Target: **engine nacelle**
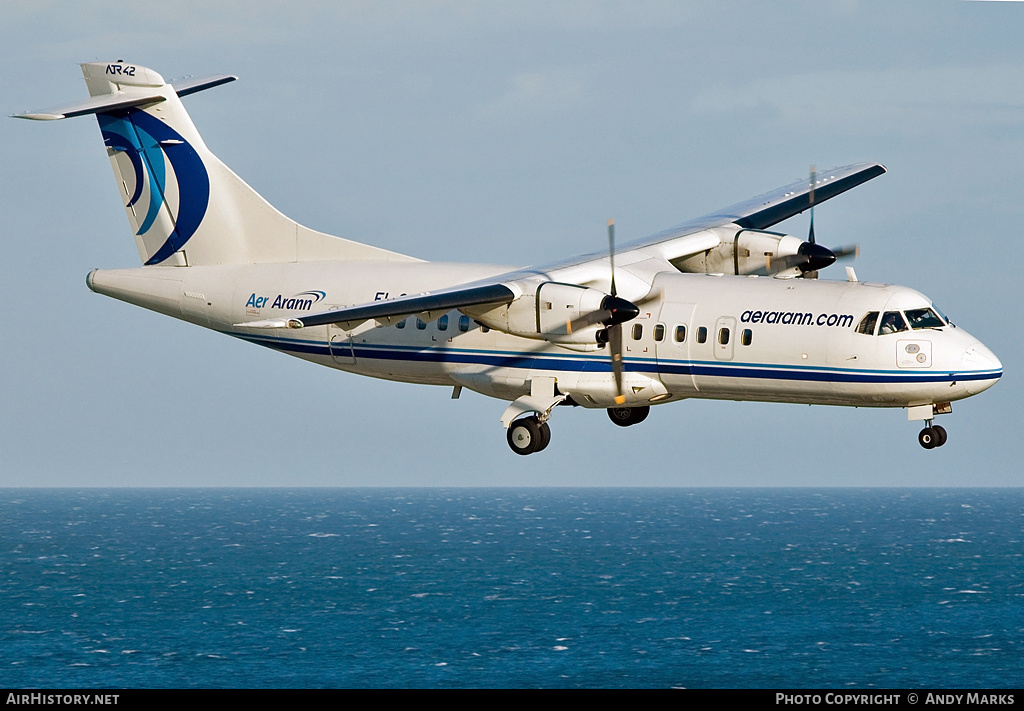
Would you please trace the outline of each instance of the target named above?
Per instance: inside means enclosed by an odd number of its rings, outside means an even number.
[[[588,350],[597,347],[597,333],[604,327],[601,321],[608,314],[601,306],[608,294],[598,289],[554,282],[542,282],[533,294],[524,294],[509,304],[496,307],[464,307],[462,311],[481,323],[496,330],[530,339],[543,340],[573,348],[583,347]]]
[[[805,241],[790,235],[729,225],[708,230],[720,237],[719,245],[707,251],[681,259],[672,260],[672,264],[683,273],[717,273],[739,275],[757,274],[772,275],[791,269],[785,258],[797,255]]]

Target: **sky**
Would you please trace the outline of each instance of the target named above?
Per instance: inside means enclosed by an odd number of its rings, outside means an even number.
[[[88,270],[138,266],[138,257],[96,125],[90,117],[47,123],[0,119],[0,300],[0,486],[1020,486],[1024,448],[1012,403],[1022,401],[1019,275],[1024,176],[1024,3],[930,0],[919,2],[387,2],[62,2],[0,1],[0,108],[8,115],[86,98],[78,63],[121,59],[152,68],[168,79],[232,72],[240,81],[184,99],[209,148],[283,213],[315,229],[432,260],[530,265],[603,248],[608,217],[625,243],[798,179],[810,168],[877,160],[890,172],[823,205],[814,214],[817,239],[828,245],[860,244],[859,278],[917,288],[996,353],[1005,365],[1002,381],[939,420],[950,434],[944,448],[924,451],[904,411],[700,401],[657,406],[643,425],[619,429],[599,410],[556,408],[548,450],[525,458],[509,452],[499,420],[506,403],[468,392],[452,402],[449,389],[376,381],[311,364],[91,293],[84,284]],[[804,236],[808,217],[799,215],[776,228]],[[845,279],[840,266],[822,276]]]

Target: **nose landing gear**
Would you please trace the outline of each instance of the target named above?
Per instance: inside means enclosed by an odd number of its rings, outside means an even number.
[[[950,402],[942,402],[929,405],[908,406],[908,419],[912,421],[923,421],[926,427],[918,434],[918,441],[923,448],[930,449],[943,446],[947,440],[946,430],[941,426],[933,424],[933,419],[936,415],[952,413],[952,407]]]

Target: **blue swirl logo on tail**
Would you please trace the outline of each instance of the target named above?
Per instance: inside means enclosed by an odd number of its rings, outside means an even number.
[[[142,111],[131,111],[125,115],[96,114],[104,140],[111,149],[123,152],[130,161],[135,173],[134,192],[129,196],[128,207],[138,207],[136,214],[143,212],[136,235],[142,235],[152,228],[161,210],[167,204],[166,191],[168,177],[167,162],[171,165],[177,185],[178,199],[177,215],[171,215],[173,227],[165,241],[144,264],[149,265],[159,264],[183,247],[198,229],[208,208],[210,195],[210,182],[209,175],[198,153],[182,136],[163,122]],[[149,184],[149,201],[144,210],[139,204],[143,197],[145,184]]]

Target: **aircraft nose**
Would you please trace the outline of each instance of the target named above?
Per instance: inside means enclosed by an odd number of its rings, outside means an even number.
[[[966,348],[962,357],[962,370],[975,374],[973,378],[965,381],[964,385],[968,392],[973,395],[981,392],[992,386],[1002,374],[1002,364],[992,351],[978,341]]]

